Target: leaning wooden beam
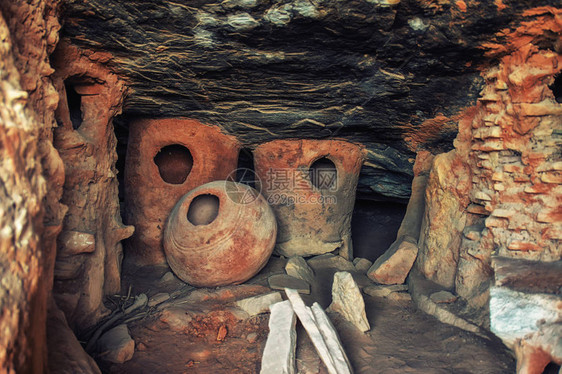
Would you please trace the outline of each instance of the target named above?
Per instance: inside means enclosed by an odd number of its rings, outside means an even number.
[[[264,349],[260,374],[295,374],[295,368],[296,332],[296,319],[290,301],[284,301],[273,304],[270,308],[271,312],[269,323],[270,332]]]
[[[336,344],[332,339],[334,335],[338,337],[334,329],[331,333],[325,333],[330,338],[326,338],[322,331],[334,328],[331,324],[327,325],[322,317],[317,320],[313,311],[304,304],[297,291],[290,289],[285,289],[288,298],[295,312],[308,334],[320,357],[328,370],[329,374],[351,374],[352,370],[345,359],[340,359],[346,354],[342,352],[339,354],[340,360],[332,352],[340,349],[341,345],[338,338]]]

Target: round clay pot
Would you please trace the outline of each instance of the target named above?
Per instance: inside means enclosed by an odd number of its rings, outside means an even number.
[[[265,266],[273,250],[277,233],[277,226],[274,214],[264,197],[248,185],[227,181],[215,181],[195,188],[180,199],[170,213],[164,233],[164,249],[168,263],[174,273],[182,280],[192,285],[202,287],[210,287],[241,283],[249,279]]]

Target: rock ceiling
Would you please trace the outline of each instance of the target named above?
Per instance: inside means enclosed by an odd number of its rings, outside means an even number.
[[[123,117],[125,123],[136,117],[192,117],[216,125],[235,135],[248,147],[279,138],[343,138],[365,144],[370,152],[360,178],[359,192],[394,199],[406,199],[409,195],[415,149],[426,148],[436,152],[451,149],[456,130],[454,115],[475,103],[481,88],[479,69],[493,62],[485,58],[484,43],[495,41],[500,30],[516,25],[524,9],[555,1],[421,0],[225,0],[221,2],[152,0],[64,0],[62,9],[63,35],[77,46],[112,54],[108,64],[129,84],[130,92],[125,102]]]

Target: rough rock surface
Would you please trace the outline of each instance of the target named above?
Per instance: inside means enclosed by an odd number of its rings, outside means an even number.
[[[370,330],[370,326],[365,313],[365,306],[362,294],[352,276],[349,272],[335,272],[332,290],[332,302],[327,311],[337,312],[363,332]]]
[[[304,280],[311,284],[314,282],[314,272],[308,265],[306,261],[300,256],[292,256],[287,262],[285,266],[285,270],[288,275]]]
[[[468,192],[471,186],[469,167],[464,163],[455,150],[435,157],[427,184],[425,197],[426,208],[421,229],[419,244],[419,253],[416,263],[417,268],[429,279],[447,288],[454,288],[455,278],[459,255],[459,250],[462,233],[466,223],[466,215],[465,210],[468,204]]]
[[[362,273],[366,273],[368,270],[373,264],[370,260],[363,258],[355,258],[353,261],[354,267],[355,265],[356,270]]]
[[[102,374],[93,358],[88,355],[68,325],[64,313],[58,308],[52,299],[49,304],[47,328],[47,344],[52,348],[48,350],[48,365],[50,373],[65,374],[74,374],[78,373],[89,374]]]
[[[281,295],[279,292],[269,293],[270,294],[260,295],[256,296],[237,301],[236,305],[243,310],[250,316],[253,316],[262,313],[268,312],[271,306],[282,301]]]
[[[480,44],[496,40],[495,33],[521,20],[521,9],[558,3],[554,0],[526,1],[431,1],[413,0],[391,1],[349,1],[327,0],[312,3],[300,0],[197,3],[183,4],[148,0],[92,1],[84,2],[67,0],[63,16],[66,20],[63,33],[81,47],[96,48],[111,52],[110,64],[130,83],[132,90],[125,103],[125,116],[183,116],[186,112],[204,122],[219,125],[249,146],[280,138],[326,138],[336,136],[364,143],[369,150],[359,189],[360,193],[368,193],[403,199],[407,198],[412,177],[413,149],[420,145],[449,150],[456,131],[454,117],[461,108],[473,105],[481,85],[478,68],[488,61]]]
[[[433,163],[434,157],[429,151],[422,150],[417,153],[414,165],[414,176],[411,187],[411,194],[408,202],[407,209],[397,234],[397,239],[402,236],[407,235],[417,240],[419,239],[425,208],[425,192],[430,171]]]
[[[126,324],[121,324],[104,333],[100,338],[97,344],[102,359],[114,363],[123,363],[129,360],[133,357],[135,347],[135,343],[130,335]]]
[[[418,253],[418,249],[415,238],[405,236],[396,240],[384,254],[376,260],[374,264],[368,269],[367,274],[370,279],[378,283],[390,285],[393,284],[403,284],[415,261]]]
[[[302,279],[297,278],[284,274],[277,274],[269,277],[268,282],[270,288],[277,290],[283,290],[286,288],[288,288],[296,290],[300,293],[306,294],[310,294],[310,284]]]
[[[124,83],[104,65],[108,54],[94,54],[60,42],[51,59],[56,70],[53,79],[61,100],[55,115],[59,124],[54,133],[54,143],[64,163],[65,178],[62,202],[69,207],[64,220],[63,232],[58,241],[54,289],[56,301],[66,315],[70,326],[79,332],[97,323],[102,316],[108,312],[102,302],[105,295],[119,293],[121,280],[120,276],[123,253],[121,241],[133,235],[134,227],[122,225],[118,196],[116,140],[112,120],[120,111],[125,91]],[[79,245],[69,238],[82,238],[83,243]]]
[[[50,298],[55,250],[55,239],[61,227],[64,208],[59,202],[64,175],[61,161],[52,145],[52,127],[56,126],[53,113],[58,101],[58,97],[48,76],[53,72],[48,58],[58,40],[59,24],[56,17],[56,1],[0,1],[0,226],[0,331],[0,372],[42,373],[47,371],[47,351],[46,336],[47,302]]]
[[[295,374],[295,356],[297,336],[296,329],[296,317],[289,300],[280,302],[271,305],[271,313],[269,323],[269,334],[263,352],[260,373],[265,374]]]

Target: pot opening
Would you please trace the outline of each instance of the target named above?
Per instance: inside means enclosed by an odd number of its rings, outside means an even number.
[[[198,196],[194,198],[190,204],[187,215],[187,218],[189,222],[196,226],[199,225],[207,225],[214,221],[218,215],[220,204],[220,200],[217,196],[210,194],[204,194]]]
[[[157,166],[161,177],[166,183],[173,184],[182,184],[187,178],[193,166],[193,159],[189,149],[182,145],[177,144],[173,144],[164,147],[158,152],[154,158],[154,162]]]
[[[322,157],[311,164],[309,171],[309,175],[311,183],[316,189],[322,190],[326,190],[335,191],[337,187],[337,170],[336,166],[333,161],[332,161],[326,157]]]

